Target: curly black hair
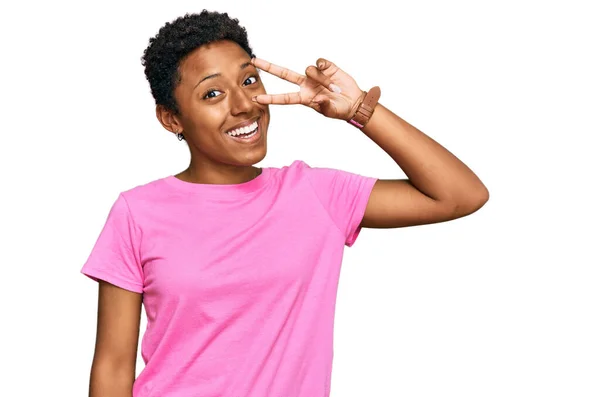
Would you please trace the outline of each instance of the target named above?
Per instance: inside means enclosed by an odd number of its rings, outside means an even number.
[[[219,40],[230,40],[235,42],[253,58],[255,57],[249,44],[246,29],[239,25],[238,18],[230,18],[227,13],[221,13],[204,9],[201,13],[186,14],[171,22],[167,22],[159,31],[155,37],[149,39],[149,43],[141,59],[145,74],[150,86],[151,92],[157,105],[161,105],[179,115],[179,109],[174,96],[174,89],[181,80],[181,76],[178,68],[182,60],[190,53],[202,45]]]

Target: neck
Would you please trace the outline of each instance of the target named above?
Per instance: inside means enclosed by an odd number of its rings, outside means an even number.
[[[190,165],[187,169],[174,176],[186,182],[204,184],[228,184],[226,185],[245,183],[251,181],[262,173],[262,169],[252,166],[228,166],[216,168],[200,167],[193,167]]]

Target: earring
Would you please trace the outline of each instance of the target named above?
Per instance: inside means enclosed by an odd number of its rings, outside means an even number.
[[[177,133],[177,137],[179,141],[182,141],[184,139],[184,135],[181,133]]]

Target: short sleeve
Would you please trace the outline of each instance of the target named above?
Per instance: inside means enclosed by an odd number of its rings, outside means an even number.
[[[81,269],[81,273],[96,281],[100,279],[127,290],[139,293],[143,293],[143,273],[139,255],[139,232],[134,222],[127,202],[121,192],[110,210],[107,219],[87,260]]]
[[[345,237],[345,245],[349,247],[353,245],[361,231],[360,225],[364,216],[369,198],[377,178],[371,177],[331,168],[311,167],[300,161],[308,176],[311,185],[322,204],[335,224]]]

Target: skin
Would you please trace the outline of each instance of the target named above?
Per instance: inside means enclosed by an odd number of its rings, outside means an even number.
[[[262,170],[253,166],[266,156],[267,146],[267,132],[270,120],[269,106],[252,101],[252,96],[266,93],[257,68],[251,64],[240,70],[240,65],[250,62],[250,57],[237,43],[227,40],[223,40],[204,45],[192,52],[180,64],[181,81],[175,88],[174,95],[179,108],[179,115],[159,105],[155,109],[159,121],[167,130],[175,134],[182,132],[186,138],[191,154],[190,166],[175,177],[188,182],[208,184],[234,184],[246,182],[254,178]],[[260,116],[259,128],[262,135],[259,142],[251,145],[237,143],[224,133],[239,123]],[[205,80],[198,84],[204,77],[221,72],[221,76]]]
[[[236,43],[229,41],[219,41],[198,48],[180,63],[181,82],[177,86],[174,93],[179,109],[178,115],[160,106],[155,107],[157,118],[166,129],[175,134],[183,132],[189,147],[191,158],[189,168],[174,176],[187,182],[210,184],[234,184],[247,182],[259,175],[262,169],[252,166],[265,158],[267,147],[267,132],[270,120],[269,106],[252,101],[252,97],[266,93],[257,68],[250,61],[250,56]],[[98,317],[96,343],[90,378],[89,397],[131,397],[134,382],[142,305],[142,294],[132,292],[100,280],[99,285]],[[259,127],[262,134],[260,141],[251,145],[237,143],[224,134],[238,123],[260,116]],[[221,73],[219,77],[211,78],[198,84],[204,76]],[[249,64],[241,70],[241,64]]]
[[[489,199],[489,191],[472,170],[449,151],[427,135],[378,102],[373,109],[373,113],[366,125],[358,129],[388,154],[409,178],[403,179],[378,179],[371,192],[361,226],[368,228],[395,228],[436,223],[456,219],[473,213],[482,207]],[[252,62],[260,69],[299,86],[299,92],[256,96],[257,103],[280,105],[304,105],[327,117],[347,121],[352,118],[365,95],[354,79],[331,61],[320,57],[317,61],[317,66],[311,65],[305,69],[306,76],[256,57]],[[348,125],[349,133],[355,133],[358,128]]]
[[[347,121],[354,115],[365,95],[353,78],[333,63],[322,58],[305,69],[305,76],[258,58],[251,59],[236,43],[221,40],[193,51],[180,65],[181,81],[174,93],[181,112],[176,114],[158,105],[156,109],[157,118],[166,129],[175,134],[183,131],[191,152],[190,166],[175,177],[189,182],[212,184],[231,184],[247,182],[257,176],[260,169],[252,166],[265,157],[267,132],[270,118],[268,105],[304,105],[327,117]],[[489,198],[488,190],[469,168],[441,145],[378,102],[370,120],[359,130],[390,155],[409,179],[377,180],[370,196],[361,226],[369,228],[394,228],[442,222],[469,215],[483,206]],[[100,281],[97,339],[90,386],[90,397],[110,396],[117,397],[130,397],[134,378],[142,300],[142,294],[134,293]],[[253,146],[234,143],[224,132],[240,122],[260,116],[259,127],[264,136]],[[299,86],[299,92],[267,95],[258,74],[258,68]],[[204,76],[221,72],[221,77],[207,80],[195,86]],[[208,89],[218,90],[205,99],[204,95]],[[240,65],[251,61],[251,65],[240,71]],[[348,125],[349,133],[354,133],[358,128]]]
[[[89,397],[102,397],[106,396],[119,397],[131,397],[134,383],[137,352],[137,348],[139,340],[142,299],[142,294],[137,293],[120,288],[102,280],[99,279],[97,328],[95,350],[90,374]]]

